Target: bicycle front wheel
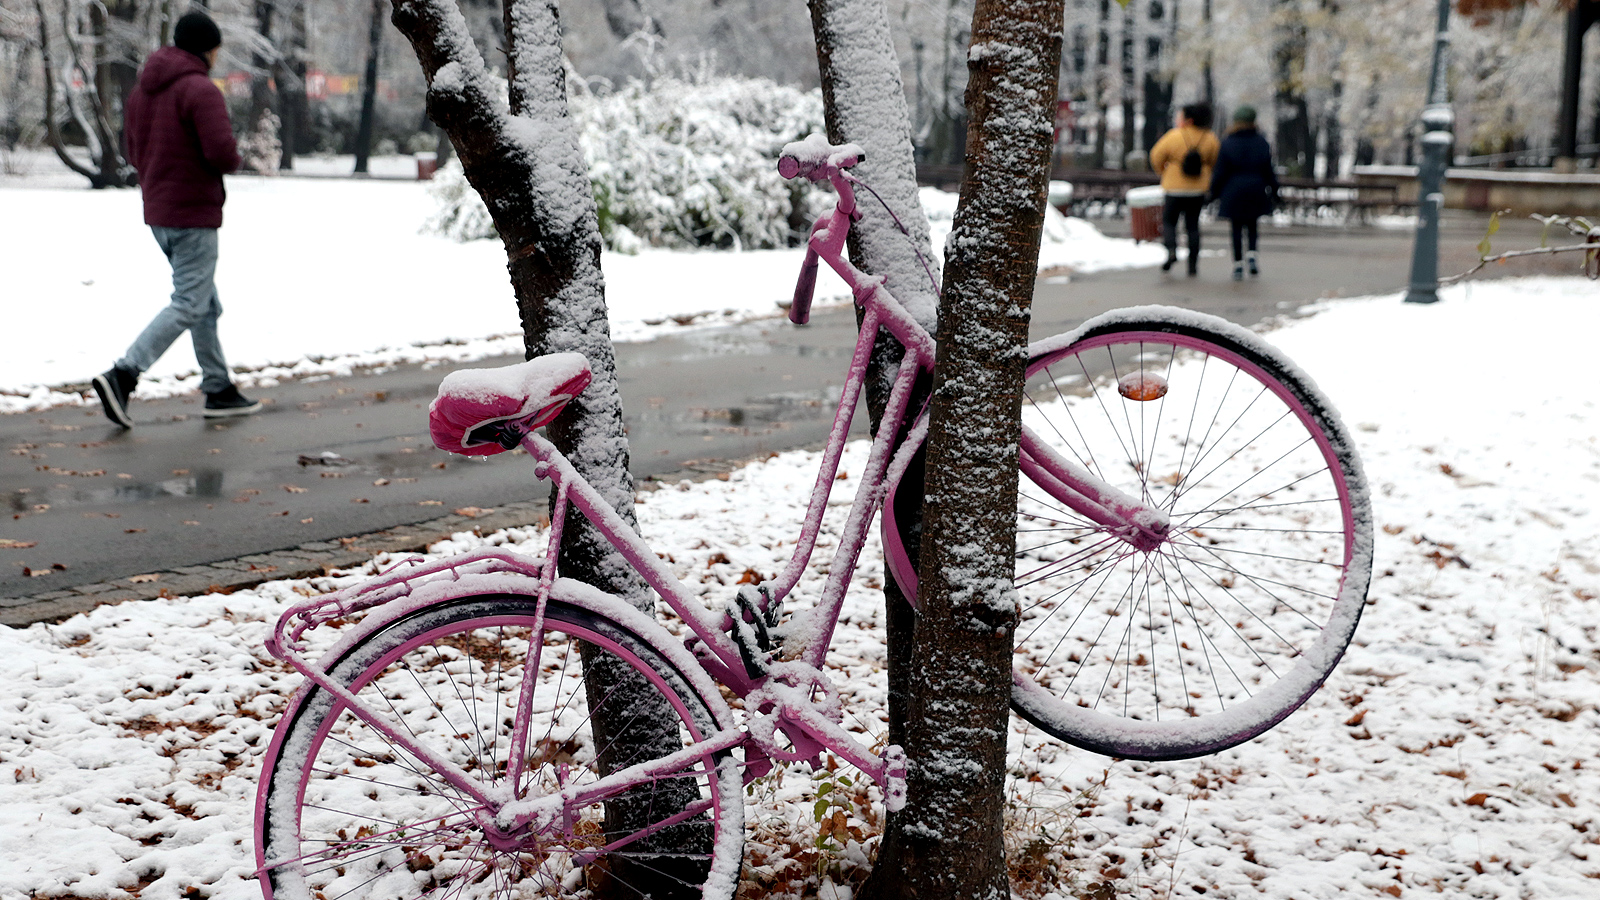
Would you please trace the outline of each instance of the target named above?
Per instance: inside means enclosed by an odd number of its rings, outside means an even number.
[[[1330,674],[1356,628],[1370,576],[1372,539],[1369,502],[1356,451],[1337,415],[1310,380],[1260,337],[1221,320],[1186,311],[1146,308],[1111,314],[1031,359],[1022,426],[1061,456],[1170,517],[1170,530],[1157,547],[1140,550],[1072,509],[1024,474],[1018,498],[1016,584],[1022,599],[1015,660],[1013,708],[1036,725],[1070,743],[1120,758],[1175,759],[1215,752],[1262,734],[1299,707]]]
[[[335,900],[339,898],[698,897],[711,872],[721,872],[722,894],[731,896],[742,851],[742,779],[726,753],[707,755],[649,783],[611,791],[585,804],[569,803],[549,820],[505,832],[490,811],[406,749],[396,736],[405,735],[481,780],[490,797],[529,799],[591,784],[601,776],[692,745],[718,729],[706,703],[650,641],[600,614],[554,597],[548,602],[543,635],[534,635],[535,599],[502,594],[444,601],[399,618],[345,649],[326,671],[378,715],[374,726],[325,689],[312,684],[286,714],[264,769],[257,815],[258,857],[266,900]],[[519,783],[508,778],[520,688],[531,677],[537,678]]]

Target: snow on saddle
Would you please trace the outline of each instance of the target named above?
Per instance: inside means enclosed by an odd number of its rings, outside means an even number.
[[[555,418],[568,403],[584,390],[593,376],[585,358],[579,353],[559,353],[500,368],[457,370],[444,378],[429,410],[429,427],[434,444],[445,451],[474,456],[488,456],[517,447],[521,437]]]

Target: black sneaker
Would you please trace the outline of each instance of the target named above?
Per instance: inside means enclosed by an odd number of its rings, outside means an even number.
[[[1253,277],[1259,276],[1259,270],[1256,257],[1252,254],[1248,259],[1248,267],[1249,275]]]
[[[203,416],[208,418],[252,415],[262,409],[262,403],[244,397],[233,384],[218,392],[206,394]]]
[[[127,401],[138,381],[137,374],[115,366],[93,378],[92,385],[101,402],[106,416],[121,427],[130,429],[135,425],[127,411]]]
[[[1232,275],[1233,281],[1243,281],[1245,276],[1244,262],[1235,262],[1233,268]]]
[[[1175,253],[1170,253],[1164,262],[1161,267],[1164,272],[1172,270],[1171,269],[1177,261],[1177,257]]]

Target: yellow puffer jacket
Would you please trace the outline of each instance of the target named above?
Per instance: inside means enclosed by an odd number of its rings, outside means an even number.
[[[1160,175],[1162,189],[1169,194],[1203,195],[1209,188],[1213,169],[1220,150],[1220,142],[1211,130],[1190,126],[1170,130],[1153,147],[1149,156],[1152,169]],[[1198,150],[1204,162],[1201,174],[1191,177],[1182,173],[1182,160],[1190,149]]]

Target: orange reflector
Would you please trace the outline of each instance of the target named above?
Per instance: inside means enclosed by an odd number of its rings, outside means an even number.
[[[1121,378],[1118,384],[1118,391],[1124,398],[1135,401],[1144,402],[1160,399],[1166,395],[1168,388],[1166,379],[1156,373],[1146,372],[1133,372]]]

